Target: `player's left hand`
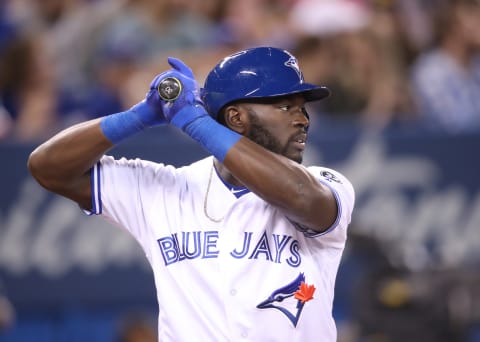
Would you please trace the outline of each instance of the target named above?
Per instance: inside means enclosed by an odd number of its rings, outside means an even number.
[[[193,74],[192,70],[184,62],[177,58],[169,57],[167,62],[174,68],[160,74],[152,81],[151,90],[156,89],[157,93],[154,99],[161,105],[163,114],[166,120],[170,123],[182,129],[196,117],[200,116],[207,115],[199,95],[199,88]],[[159,86],[166,78],[172,78],[177,79],[180,83],[180,87],[178,96],[171,100],[161,99]]]

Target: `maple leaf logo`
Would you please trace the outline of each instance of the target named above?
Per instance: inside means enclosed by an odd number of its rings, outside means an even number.
[[[294,293],[294,297],[302,302],[302,304],[312,299],[313,299],[313,295],[316,289],[314,285],[309,285],[304,282],[301,282],[299,289]]]

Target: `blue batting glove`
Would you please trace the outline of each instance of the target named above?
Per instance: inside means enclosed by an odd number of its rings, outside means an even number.
[[[167,62],[174,68],[157,76],[152,83],[152,87],[156,90],[156,94],[151,96],[152,103],[162,108],[161,112],[169,123],[179,128],[195,140],[208,151],[212,153],[216,158],[223,162],[228,152],[231,148],[241,137],[239,134],[221,125],[210,117],[204,107],[199,94],[199,90],[192,71],[185,63],[178,59],[170,57]]]
[[[158,75],[154,78],[150,84],[150,87],[145,99],[131,108],[130,110],[135,111],[141,116],[142,121],[148,126],[154,126],[163,124],[167,124],[168,122],[163,112],[163,107],[162,100],[159,95],[158,90],[158,86],[159,80],[162,80],[167,72],[165,72]]]
[[[167,62],[174,68],[157,76],[152,83],[152,88],[156,89],[156,94],[151,96],[152,102],[155,102],[155,106],[161,105],[163,115],[168,122],[181,129],[184,130],[186,126],[197,118],[203,116],[208,115],[200,98],[199,92],[199,88],[193,74],[192,70],[183,62],[177,58],[169,57]],[[162,81],[168,78],[172,78],[177,80],[181,83],[178,90],[179,94],[171,100],[162,99],[160,95]]]
[[[150,89],[147,94],[145,99],[124,112],[117,113],[105,116],[101,119],[101,128],[104,135],[114,144],[116,144],[133,135],[147,128],[168,123],[163,113],[163,110],[157,89],[155,86],[158,76],[150,83]]]
[[[167,121],[164,116],[161,110],[161,107],[159,108],[150,104],[149,101],[149,96],[152,91],[148,91],[146,99],[142,101],[130,108],[130,111],[137,113],[141,121],[145,127],[150,127],[165,124],[167,124]]]

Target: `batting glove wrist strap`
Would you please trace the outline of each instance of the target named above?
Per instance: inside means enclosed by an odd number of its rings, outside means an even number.
[[[104,135],[115,145],[126,138],[131,136],[148,127],[164,123],[166,123],[165,119],[159,121],[159,117],[149,104],[144,100],[126,111],[106,116],[101,119],[101,128]]]
[[[195,140],[219,160],[223,162],[229,150],[241,137],[239,134],[219,124],[209,116],[201,105],[195,105],[197,106],[184,107],[173,119],[171,123],[180,128],[187,134]]]

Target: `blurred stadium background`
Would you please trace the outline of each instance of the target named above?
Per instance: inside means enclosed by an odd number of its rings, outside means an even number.
[[[44,191],[27,175],[26,160],[35,146],[59,130],[80,121],[120,111],[142,99],[153,76],[167,68],[166,56],[180,57],[195,70],[199,83],[222,56],[250,46],[269,45],[287,48],[297,56],[307,81],[328,85],[334,93],[330,98],[309,108],[312,124],[305,164],[323,164],[343,172],[355,185],[357,200],[344,257],[338,274],[334,310],[341,342],[451,341],[480,342],[480,56],[480,2],[476,0],[17,0],[1,0],[0,5],[0,158],[1,162],[0,211],[0,342],[113,341],[155,341],[157,308],[151,271],[137,243],[121,230],[97,218],[85,216],[74,203]],[[205,151],[174,129],[163,127],[148,130],[111,150],[115,156],[140,157],[180,166],[205,155]]]

